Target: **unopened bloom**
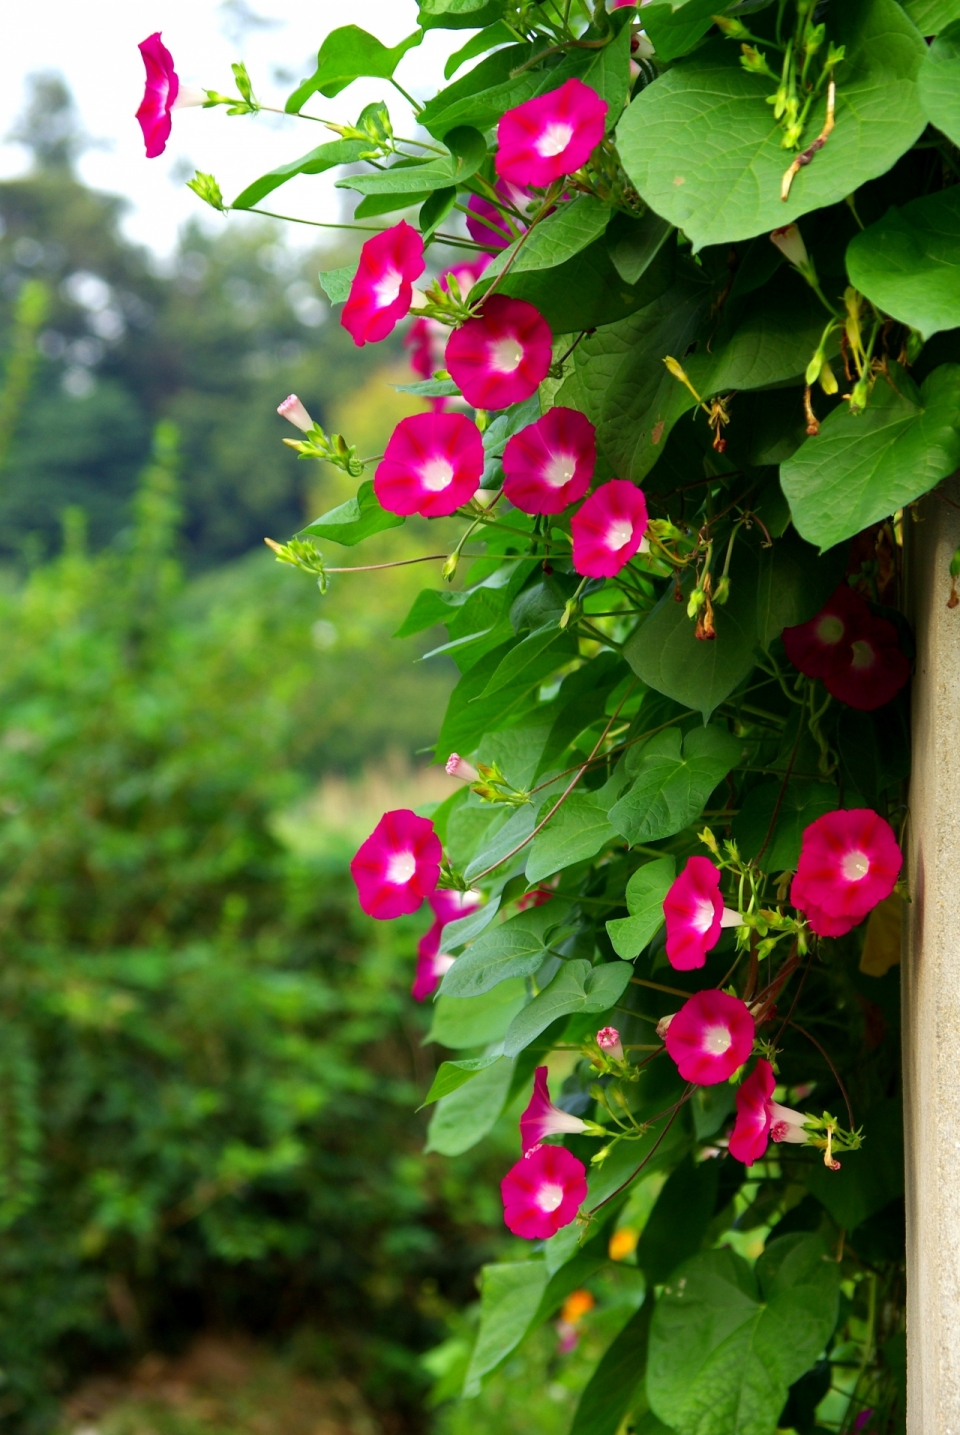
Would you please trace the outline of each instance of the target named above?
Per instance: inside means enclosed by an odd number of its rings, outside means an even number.
[[[439,876],[442,847],[431,821],[405,809],[387,812],[358,850],[349,867],[357,888],[361,909],[377,919],[389,919],[414,912],[436,888]]]
[[[414,1000],[423,1001],[433,994],[446,972],[455,960],[453,956],[441,952],[441,936],[445,925],[473,911],[480,905],[481,897],[478,892],[443,889],[434,892],[427,898],[434,913],[434,921],[418,943],[416,974],[411,990]]]
[[[587,1194],[586,1167],[562,1146],[540,1146],[528,1150],[502,1180],[501,1187],[505,1223],[512,1233],[527,1239],[546,1239],[574,1220]]]
[[[791,887],[791,902],[806,915],[812,929],[821,936],[840,936],[851,930],[881,901],[893,892],[902,864],[902,854],[890,825],[872,809],[850,809],[826,813],[805,829],[797,872]]]
[[[558,1108],[551,1102],[547,1087],[547,1066],[540,1066],[535,1069],[533,1094],[519,1122],[522,1150],[525,1154],[548,1136],[562,1133],[579,1134],[585,1129],[585,1121]]]
[[[683,1080],[701,1085],[713,1085],[726,1080],[748,1059],[753,1046],[755,1023],[746,1005],[739,999],[718,990],[704,990],[694,994],[672,1018],[664,1036],[668,1053],[676,1063]]]
[[[549,326],[532,304],[495,293],[484,304],[481,312],[452,333],[446,348],[446,366],[468,403],[481,409],[501,409],[531,397],[545,377],[552,361],[552,336]]]
[[[592,479],[596,460],[595,427],[579,410],[555,406],[542,417],[509,438],[503,456],[504,494],[515,507],[529,514],[556,514],[585,495]]]
[[[624,1054],[619,1032],[614,1027],[605,1027],[598,1031],[596,1035],[597,1044],[602,1051],[613,1060],[624,1060]]]
[[[692,856],[671,886],[663,903],[667,931],[666,952],[671,965],[678,970],[690,970],[704,966],[708,952],[717,944],[722,927],[741,925],[740,913],[725,908],[720,892],[720,871],[704,856]]]
[[[466,228],[474,241],[494,251],[503,250],[513,241],[512,226],[522,231],[527,227],[511,214],[509,224],[493,202],[479,195],[473,194],[467,204]],[[499,178],[494,190],[508,208],[524,212],[531,196],[527,190]]]
[[[479,773],[476,767],[458,754],[452,752],[445,765],[445,770],[448,775],[459,778],[466,782],[472,783],[478,781]]]
[[[753,1071],[739,1087],[736,1096],[736,1120],[729,1144],[730,1154],[748,1166],[765,1155],[769,1140],[802,1144],[807,1140],[803,1125],[806,1119],[803,1114],[774,1102],[772,1098],[776,1083],[772,1067],[766,1059],[760,1057]]]
[[[498,176],[521,186],[547,187],[555,180],[581,169],[604,136],[608,105],[595,91],[576,78],[572,78],[558,89],[531,99],[507,112],[498,126],[498,149],[495,160]]]
[[[789,262],[799,268],[809,263],[809,257],[803,239],[798,227],[795,223],[773,230],[770,235],[771,240]]]
[[[573,564],[577,572],[587,577],[611,577],[617,574],[640,548],[648,522],[648,512],[643,492],[628,480],[613,479],[603,484],[587,499],[571,521],[573,541]]]
[[[291,394],[277,407],[277,413],[286,419],[303,432],[308,432],[314,425],[314,421],[297,395]]]
[[[358,268],[341,315],[342,326],[351,334],[357,347],[384,339],[410,310],[413,295],[412,284],[425,270],[422,237],[405,221],[401,220],[398,224],[374,236],[363,245]]]
[[[144,95],[136,115],[143,134],[147,158],[156,157],[163,153],[171,130],[171,109],[204,103],[204,93],[182,89],[175,70],[172,56],[161,40],[161,32],[156,32],[138,45],[145,66],[146,78]]]
[[[401,420],[387,444],[383,459],[378,466],[374,478],[374,490],[378,501],[386,511],[404,515],[417,514],[426,517],[449,516],[470,499],[478,488],[484,465],[482,438],[474,421],[462,414],[434,412],[410,416]]]

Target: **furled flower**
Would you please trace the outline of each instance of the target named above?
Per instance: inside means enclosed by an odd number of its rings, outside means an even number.
[[[741,1000],[718,990],[704,990],[694,994],[672,1018],[665,1032],[665,1042],[668,1053],[676,1063],[683,1080],[701,1085],[712,1085],[725,1081],[748,1059],[753,1045],[755,1025],[749,1010]]]
[[[481,435],[475,423],[463,414],[435,412],[410,416],[401,420],[387,444],[384,456],[375,473],[374,490],[378,501],[386,511],[404,515],[417,514],[426,517],[438,517],[452,514],[476,492],[483,472],[484,456]]]
[[[822,678],[847,661],[854,630],[870,614],[866,602],[846,584],[841,584],[818,614],[806,623],[784,629],[782,636],[788,659],[797,668],[808,677]]]
[[[146,78],[144,95],[136,115],[143,134],[147,158],[154,158],[163,153],[171,130],[171,110],[205,103],[204,92],[182,88],[175,70],[172,56],[161,40],[161,32],[156,32],[138,45],[145,66]]]
[[[427,897],[434,914],[434,921],[418,943],[416,974],[411,990],[414,1000],[423,1001],[433,994],[445,973],[456,959],[441,952],[441,935],[446,924],[468,914],[479,906],[482,896],[477,892],[440,889]]]
[[[622,1061],[625,1057],[619,1033],[614,1027],[605,1027],[597,1032],[596,1037],[597,1043],[601,1051],[614,1060]]]
[[[521,232],[527,227],[511,213],[509,225],[494,202],[479,195],[471,195],[467,205],[466,227],[473,240],[491,250],[498,251],[507,248],[514,238],[510,228],[515,228]],[[527,190],[501,178],[496,181],[495,192],[509,209],[525,212],[531,196]]]
[[[368,838],[360,846],[350,865],[351,874],[357,887],[361,907],[368,915],[383,920],[415,912],[436,888],[439,875],[442,847],[431,821],[404,808],[386,813]]]
[[[577,572],[588,577],[611,577],[617,574],[641,547],[648,521],[648,512],[643,492],[629,481],[614,479],[603,484],[587,499],[571,521],[573,541],[573,563]]]
[[[850,648],[849,660],[824,676],[824,686],[838,700],[860,711],[872,711],[890,701],[909,679],[911,665],[899,645],[899,635],[893,623],[869,613],[867,620],[855,628]]]
[[[546,1239],[574,1220],[587,1194],[586,1167],[562,1146],[536,1146],[527,1151],[502,1180],[501,1187],[505,1223],[512,1233],[527,1239]]]
[[[582,498],[589,488],[596,461],[595,427],[580,411],[564,407],[553,407],[542,417],[509,438],[503,456],[504,494],[515,507],[529,514],[555,514]]]
[[[552,336],[548,324],[530,303],[495,293],[484,304],[480,314],[468,320],[451,334],[446,351],[446,366],[469,404],[481,409],[501,409],[530,398],[546,376],[552,360]]]
[[[459,778],[466,782],[472,783],[477,781],[479,777],[479,769],[456,753],[452,753],[445,764],[445,770],[448,775]]]
[[[813,930],[821,936],[840,936],[851,930],[881,901],[893,892],[902,864],[902,854],[890,825],[872,809],[850,809],[826,813],[805,829],[797,872],[791,886],[791,902],[804,912]]]
[[[521,1116],[519,1122],[522,1150],[525,1154],[542,1142],[545,1137],[561,1133],[578,1134],[585,1129],[585,1121],[559,1109],[551,1102],[547,1087],[547,1066],[540,1066],[535,1069],[533,1093],[527,1107]]]
[[[671,965],[678,970],[691,970],[705,965],[706,955],[718,943],[721,927],[741,925],[741,914],[725,907],[719,889],[721,872],[704,856],[692,856],[671,886],[663,903],[667,931],[666,952]]]
[[[739,1087],[736,1096],[736,1120],[729,1144],[730,1154],[748,1166],[763,1156],[770,1140],[803,1144],[807,1138],[802,1126],[806,1119],[803,1114],[774,1102],[772,1098],[776,1083],[772,1067],[766,1059],[760,1057],[753,1071]]]
[[[507,112],[498,126],[498,149],[495,160],[498,176],[521,186],[548,187],[553,181],[581,169],[604,136],[608,105],[595,91],[575,77],[557,89],[533,98]]]
[[[286,419],[303,432],[308,432],[314,425],[314,421],[297,395],[291,394],[277,407],[277,413]]]
[[[358,346],[384,339],[410,310],[413,295],[412,282],[425,271],[422,237],[405,221],[401,220],[398,224],[375,235],[363,245],[358,267],[340,321]]]
[[[789,262],[798,268],[809,263],[809,257],[802,236],[798,227],[795,223],[773,230],[770,235],[772,242]]]

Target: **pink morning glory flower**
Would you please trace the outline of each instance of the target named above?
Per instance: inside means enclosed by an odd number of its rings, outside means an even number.
[[[753,1046],[755,1023],[746,1005],[739,999],[718,990],[704,990],[694,994],[671,1019],[665,1033],[665,1044],[683,1079],[704,1086],[724,1082],[748,1059]]]
[[[452,753],[445,764],[445,771],[450,776],[456,777],[466,782],[472,783],[477,781],[479,777],[479,771],[474,765],[456,753]]]
[[[525,230],[526,226],[511,214],[509,224],[493,202],[479,195],[471,195],[467,205],[466,227],[473,240],[489,249],[496,251],[506,249],[513,240],[512,229]],[[495,191],[507,207],[524,213],[531,197],[528,190],[499,178],[495,186]]]
[[[410,310],[413,295],[412,284],[425,270],[422,237],[405,221],[401,220],[398,224],[374,236],[363,245],[359,265],[341,316],[341,324],[352,336],[357,347],[384,339]]]
[[[138,45],[145,66],[146,78],[144,95],[136,115],[143,134],[147,158],[154,158],[163,153],[171,130],[171,113],[172,109],[204,104],[206,98],[202,91],[195,91],[182,88],[175,70],[172,56],[161,40],[161,32],[156,32]]]
[[[309,431],[314,425],[314,421],[297,395],[291,394],[277,407],[277,413],[286,419],[303,432]]]
[[[448,326],[433,318],[417,317],[402,342],[409,351],[411,367],[422,379],[428,379],[445,365],[445,349],[451,331]],[[468,294],[491,261],[491,255],[478,254],[470,262],[451,266],[440,278],[439,283],[446,291],[448,275],[454,275],[464,296]],[[446,411],[451,401],[443,397],[436,397],[429,400],[432,408],[438,411]]]
[[[586,1167],[562,1146],[536,1146],[527,1151],[502,1180],[501,1187],[505,1223],[512,1233],[527,1239],[546,1239],[574,1220],[587,1194]]]
[[[429,895],[428,900],[434,914],[434,921],[418,943],[416,972],[411,991],[415,1000],[423,1001],[433,994],[445,973],[454,962],[454,957],[441,952],[440,945],[443,928],[448,923],[468,914],[480,905],[482,895],[474,891],[458,891],[451,889],[440,889]]]
[[[596,1035],[597,1044],[602,1051],[613,1060],[624,1060],[624,1053],[618,1030],[612,1027],[605,1027],[598,1031]]]
[[[371,834],[361,845],[350,864],[351,875],[357,887],[361,907],[368,915],[384,920],[415,912],[437,887],[443,848],[431,822],[406,809],[387,811]]]
[[[515,507],[529,514],[556,514],[585,495],[592,479],[596,460],[595,428],[585,415],[572,408],[556,407],[510,438],[503,454],[504,494]]]
[[[647,507],[643,492],[629,481],[614,479],[603,484],[587,499],[571,521],[573,541],[573,563],[577,572],[587,577],[611,577],[617,574],[641,547],[648,521]]]
[[[678,970],[691,970],[705,965],[706,955],[718,942],[722,927],[741,925],[741,915],[725,907],[719,889],[721,871],[703,856],[693,856],[670,887],[663,904],[667,930],[666,952],[671,965]]]
[[[481,312],[452,333],[446,348],[446,366],[468,403],[481,409],[501,409],[530,398],[546,376],[552,360],[552,335],[548,325],[532,304],[495,293],[484,304]]]
[[[730,1154],[748,1166],[765,1155],[770,1138],[777,1142],[805,1143],[807,1138],[803,1128],[806,1118],[803,1114],[774,1102],[772,1098],[776,1083],[772,1067],[766,1059],[760,1057],[753,1071],[736,1091],[736,1120],[729,1144]]]
[[[504,114],[498,128],[498,149],[495,160],[496,172],[505,180],[521,186],[547,187],[554,181],[581,168],[604,136],[608,105],[595,91],[576,78],[572,78],[558,89],[525,102]]]
[[[783,629],[782,636],[788,659],[801,672],[810,677],[823,678],[847,659],[855,627],[871,616],[867,603],[846,584],[841,584],[818,614],[806,623]]]
[[[824,686],[831,695],[849,706],[862,711],[872,711],[890,701],[910,678],[910,663],[900,647],[898,631],[892,622],[868,613],[866,619],[855,625],[847,659],[823,677]]]
[[[804,912],[813,930],[821,936],[840,936],[851,930],[881,901],[893,892],[902,864],[902,854],[890,825],[872,809],[835,810],[819,818],[804,831],[798,868],[791,887],[791,902]]]
[[[381,506],[391,512],[404,515],[417,514],[428,518],[451,515],[476,492],[483,472],[484,458],[481,434],[475,423],[463,414],[434,412],[410,416],[400,421],[389,441],[374,478],[374,491]]]
[[[540,1066],[535,1069],[533,1091],[530,1102],[520,1118],[519,1124],[522,1148],[524,1154],[542,1142],[545,1137],[561,1133],[578,1134],[585,1129],[585,1121],[556,1107],[550,1100],[547,1085],[547,1066]]]

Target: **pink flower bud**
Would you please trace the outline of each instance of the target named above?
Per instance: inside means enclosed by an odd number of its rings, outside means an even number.
[[[611,577],[617,574],[638,551],[648,523],[647,507],[643,493],[637,486],[626,480],[614,479],[602,484],[587,500],[571,520],[574,568],[582,575],[592,577]]]
[[[471,784],[479,779],[479,772],[472,764],[454,752],[448,759],[445,766],[445,770],[448,775],[459,778]]]
[[[799,267],[808,263],[808,254],[801,234],[796,223],[791,224],[774,230],[770,235],[771,240],[789,262],[795,266]]]
[[[524,1155],[504,1177],[501,1186],[505,1223],[512,1233],[527,1239],[546,1239],[575,1220],[580,1207],[587,1196],[586,1167],[562,1146],[535,1146]]]
[[[624,1054],[619,1033],[614,1027],[605,1027],[597,1032],[596,1041],[601,1050],[613,1060],[623,1060]]]
[[[277,413],[303,432],[307,432],[314,426],[314,422],[300,399],[295,394],[291,394],[277,407]]]

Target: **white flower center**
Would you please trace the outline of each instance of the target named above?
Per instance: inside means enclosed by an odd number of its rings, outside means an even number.
[[[628,519],[615,519],[608,525],[606,533],[606,545],[609,549],[619,551],[630,541],[633,535],[633,525]]]
[[[402,277],[397,270],[389,270],[373,285],[377,308],[387,307],[396,301],[399,295],[402,283]]]
[[[713,903],[705,898],[698,901],[695,913],[692,919],[691,924],[696,931],[702,934],[708,931],[714,921],[714,910]]]
[[[434,457],[425,462],[420,470],[420,478],[424,488],[431,492],[439,492],[447,488],[454,476],[454,469],[447,459],[440,457]]]
[[[489,347],[489,359],[491,368],[496,372],[506,374],[513,374],[521,363],[523,356],[523,347],[514,336],[507,336],[491,343]]]
[[[875,650],[869,642],[862,640],[858,640],[852,643],[852,666],[856,669],[863,670],[871,667],[875,659]]]
[[[548,486],[559,489],[568,483],[574,476],[576,469],[576,456],[568,453],[557,453],[551,455],[542,473],[543,480]]]
[[[819,640],[825,644],[835,644],[843,638],[845,630],[845,625],[840,617],[833,615],[826,615],[817,622],[815,631]]]
[[[536,1194],[535,1203],[543,1212],[550,1213],[556,1210],[560,1205],[564,1196],[564,1191],[562,1185],[547,1182],[542,1185]]]
[[[388,861],[386,875],[387,881],[393,884],[402,885],[408,882],[416,871],[416,860],[414,854],[408,850],[392,853]]]
[[[535,147],[541,157],[553,157],[562,153],[569,144],[573,136],[573,127],[568,123],[554,121],[546,126],[538,138]]]
[[[703,1035],[702,1048],[705,1053],[715,1056],[724,1055],[730,1048],[732,1044],[732,1037],[728,1027],[724,1025],[714,1025],[706,1028]]]
[[[854,850],[845,854],[842,860],[842,872],[845,879],[851,882],[859,881],[867,875],[870,869],[870,862],[867,854],[860,850]]]

